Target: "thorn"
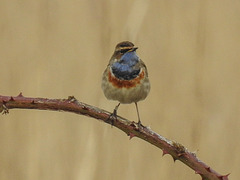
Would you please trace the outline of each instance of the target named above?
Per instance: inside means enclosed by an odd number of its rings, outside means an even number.
[[[9,101],[15,101],[13,97],[11,96]]]
[[[177,158],[176,158],[172,156],[174,162],[176,162]]]
[[[134,134],[130,132],[128,135],[130,137],[129,140],[131,140],[134,136],[135,138],[135,134]]]
[[[212,172],[210,167],[207,167],[205,168],[208,172]]]
[[[228,180],[228,176],[231,174],[229,172],[229,174],[221,176],[219,176],[217,177],[221,180]]]
[[[20,92],[20,94],[16,97],[23,97],[22,92]]]
[[[163,150],[162,156],[167,155],[165,154],[169,154],[167,150],[163,149],[162,152]]]
[[[88,110],[88,107],[84,106],[83,107],[82,109],[84,110]]]
[[[32,100],[31,104],[35,104],[34,100]]]
[[[72,102],[76,101],[76,98],[73,96],[68,96],[68,101]]]

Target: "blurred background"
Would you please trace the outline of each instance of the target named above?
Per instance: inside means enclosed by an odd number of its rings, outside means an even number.
[[[195,152],[200,159],[221,174],[231,173],[230,179],[239,179],[240,149],[240,82],[240,1],[236,0],[181,0],[161,0],[157,1],[143,0],[122,1],[110,0],[51,0],[21,0],[0,0],[0,94],[14,96],[22,92],[24,96],[33,97],[56,98],[66,98],[72,94],[80,101],[111,111],[117,103],[110,101],[105,98],[101,89],[101,77],[117,43],[126,40],[132,41],[138,48],[137,53],[147,65],[151,82],[151,91],[146,100],[139,103],[139,108],[142,122],[161,135],[181,143],[191,151]],[[178,161],[174,163],[169,155],[162,157],[162,151],[151,145],[137,138],[130,140],[128,136],[117,129],[99,121],[87,117],[69,113],[34,110],[15,110],[10,110],[10,114],[0,116],[0,180],[7,180],[96,180],[149,179],[153,180],[157,179],[200,180],[201,178],[185,165]],[[130,120],[137,121],[136,107],[132,104],[120,106],[118,114]]]

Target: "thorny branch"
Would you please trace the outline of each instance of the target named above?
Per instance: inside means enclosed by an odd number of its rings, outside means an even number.
[[[136,123],[123,118],[119,116],[116,118],[109,118],[111,113],[101,109],[86,104],[78,101],[73,96],[69,96],[68,99],[56,99],[36,98],[24,97],[21,92],[17,97],[9,96],[0,96],[0,111],[3,115],[9,113],[9,109],[19,108],[22,109],[30,109],[47,110],[60,111],[71,112],[91,117],[97,119],[101,120],[106,123],[111,124],[126,133],[130,138],[137,137],[142,139],[149,143],[163,150],[163,155],[168,154],[172,156],[174,161],[178,160],[182,162],[194,170],[196,174],[199,174],[202,178],[202,180],[228,180],[228,175],[222,175],[218,173],[197,158],[195,154],[189,151],[182,145],[180,143],[169,140],[153,131],[149,127],[143,126],[143,125],[139,127]]]

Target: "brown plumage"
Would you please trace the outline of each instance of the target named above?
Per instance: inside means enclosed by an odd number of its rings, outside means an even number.
[[[150,82],[149,82],[147,69],[143,61],[136,55],[136,51],[137,47],[134,47],[134,44],[128,41],[125,41],[118,44],[117,45],[113,54],[106,69],[103,74],[102,81],[102,87],[105,97],[110,100],[115,100],[119,102],[119,103],[114,110],[114,114],[116,115],[117,109],[121,103],[126,104],[135,103],[138,112],[137,102],[145,99],[150,91]],[[140,121],[139,112],[138,114],[138,121],[140,125]]]

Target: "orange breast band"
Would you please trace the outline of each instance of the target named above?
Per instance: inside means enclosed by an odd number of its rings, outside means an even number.
[[[112,85],[118,88],[130,88],[134,87],[138,84],[140,84],[140,82],[144,77],[145,74],[143,70],[135,79],[129,80],[123,80],[116,78],[114,75],[113,76],[109,70],[108,76],[110,84],[111,82],[112,84]]]

